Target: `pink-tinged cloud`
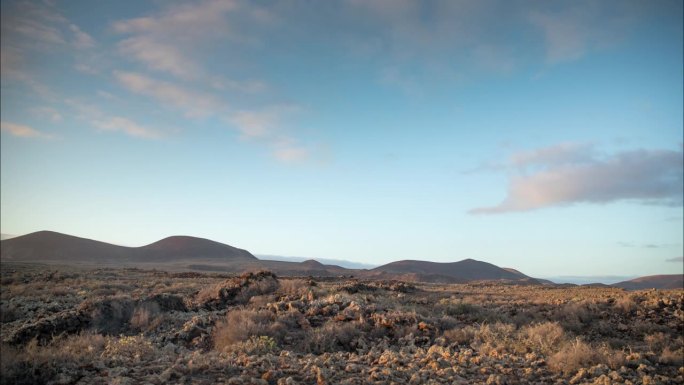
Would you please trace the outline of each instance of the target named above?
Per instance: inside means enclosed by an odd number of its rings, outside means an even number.
[[[49,139],[53,137],[53,136],[40,131],[29,126],[3,121],[0,124],[0,129],[5,132],[17,137],[30,138],[45,139]]]
[[[568,147],[557,146],[537,151],[535,156],[529,156],[535,152],[529,152],[522,156],[514,156],[511,163],[523,169],[512,175],[510,180],[506,198],[499,205],[471,209],[470,214],[493,214],[534,210],[554,206],[582,203],[608,203],[617,201],[628,200],[646,204],[681,206],[684,192],[684,172],[682,151],[662,150],[644,150],[628,151],[602,157],[592,156],[588,149],[580,146],[573,151],[568,151]],[[558,156],[554,156],[554,147]]]
[[[168,8],[161,14],[145,17],[123,20],[114,23],[113,27],[116,32],[130,35],[130,37],[119,43],[119,49],[124,55],[144,64],[151,69],[169,73],[184,79],[196,78],[202,70],[194,54],[194,49],[208,41],[226,39],[230,37],[231,30],[225,16],[236,7],[236,2],[228,0],[206,0],[199,3],[175,5]]]
[[[115,131],[122,132],[130,136],[147,139],[156,139],[162,137],[161,133],[153,129],[141,125],[126,118],[115,116],[93,122],[100,129],[108,131]]]
[[[223,105],[221,101],[211,94],[190,90],[175,84],[151,78],[137,73],[116,71],[114,74],[118,81],[127,89],[132,92],[150,97],[168,106],[182,109],[188,117],[203,117],[221,112]]]

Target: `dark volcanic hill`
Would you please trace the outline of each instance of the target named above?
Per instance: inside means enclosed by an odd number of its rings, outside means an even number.
[[[217,259],[225,261],[259,261],[248,252],[228,245],[200,238],[181,236],[169,237],[146,246],[138,247],[125,247],[50,231],[40,231],[33,233],[2,241],[0,245],[2,261],[35,262],[53,262],[112,263],[131,263],[170,262],[182,260],[205,259]]]
[[[129,257],[130,248],[73,236],[51,231],[41,231],[5,240],[0,243],[1,256],[3,261],[16,261],[27,262],[52,261],[105,262],[115,262]]]
[[[171,236],[148,245],[136,248],[136,250],[146,261],[150,261],[158,259],[170,259],[174,260],[185,259],[212,259],[216,258],[221,259],[240,259],[248,261],[255,261],[258,259],[247,251],[224,244],[206,239],[187,236]]]
[[[2,261],[7,262],[40,262],[47,263],[122,266],[176,270],[192,270],[237,273],[262,269],[270,270],[280,275],[293,276],[331,276],[350,275],[365,279],[394,279],[440,283],[449,283],[494,280],[523,284],[540,284],[535,280],[516,270],[500,268],[492,264],[469,259],[457,262],[447,263],[407,260],[390,263],[371,270],[347,269],[334,265],[323,264],[315,260],[295,262],[260,260],[247,251],[207,239],[187,236],[174,236],[140,247],[125,247],[49,231],[42,231],[6,240],[0,243]]]
[[[517,281],[531,278],[519,272],[512,272],[492,264],[471,259],[466,259],[461,261],[448,263],[442,263],[412,260],[404,260],[390,263],[371,270],[369,271],[373,273],[383,275],[391,274],[402,275],[412,275],[419,279],[422,277],[431,277],[430,280],[437,280],[441,277],[453,282],[462,282],[482,280],[508,280]]]
[[[641,277],[626,281],[616,283],[610,286],[619,287],[628,290],[639,290],[655,288],[656,289],[680,289],[684,288],[684,274],[675,274],[673,275],[657,275]]]

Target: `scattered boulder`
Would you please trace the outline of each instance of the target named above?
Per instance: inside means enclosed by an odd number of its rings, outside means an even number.
[[[276,275],[268,271],[262,271],[255,273],[247,273],[238,277],[229,279],[202,290],[196,295],[195,301],[200,308],[211,310],[218,310],[234,304],[247,303],[252,296],[273,293],[278,289],[279,285]]]

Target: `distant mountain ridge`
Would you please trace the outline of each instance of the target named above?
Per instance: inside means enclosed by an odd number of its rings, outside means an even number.
[[[433,262],[413,260],[404,260],[389,263],[370,270],[370,272],[392,274],[412,274],[420,276],[444,277],[456,282],[464,282],[476,280],[509,280],[514,281],[531,278],[517,271],[515,273],[486,262],[477,261],[472,259],[467,259],[457,262]]]
[[[189,236],[171,236],[144,246],[136,247],[122,246],[50,231],[41,231],[0,241],[0,256],[3,262],[32,262],[70,265],[75,264],[105,266],[128,266],[172,270],[194,270],[198,271],[238,273],[251,270],[266,269],[285,276],[352,276],[364,279],[395,279],[409,281],[444,283],[462,283],[476,281],[496,281],[517,284],[556,285],[550,281],[530,277],[512,268],[502,268],[490,263],[469,259],[453,262],[435,262],[415,260],[401,260],[370,269],[351,269],[311,259],[298,262],[258,259],[248,251],[207,239]],[[654,288],[662,289],[681,288],[684,284],[683,275],[661,275],[638,278],[617,283],[611,286],[632,290]]]
[[[676,274],[672,275],[658,275],[646,276],[616,283],[610,286],[619,287],[628,290],[641,290],[654,288],[657,289],[684,289],[684,274]]]
[[[109,263],[170,261],[188,258],[194,259],[198,258],[251,261],[258,259],[247,251],[206,239],[186,236],[172,236],[145,246],[137,247],[127,247],[64,234],[51,231],[41,231],[1,241],[0,247],[2,258],[6,261],[40,262],[53,261],[71,261],[99,263]]]

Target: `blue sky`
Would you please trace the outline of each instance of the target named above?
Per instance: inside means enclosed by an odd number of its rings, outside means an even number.
[[[92,2],[88,1],[2,2],[2,62],[1,233],[20,234],[47,229],[125,245],[142,245],[176,233],[205,237],[263,254],[342,259],[376,265],[404,258],[448,262],[471,258],[511,267],[535,276],[664,274],[682,272],[683,128],[682,1],[365,1],[293,2],[206,1],[186,2]]]

